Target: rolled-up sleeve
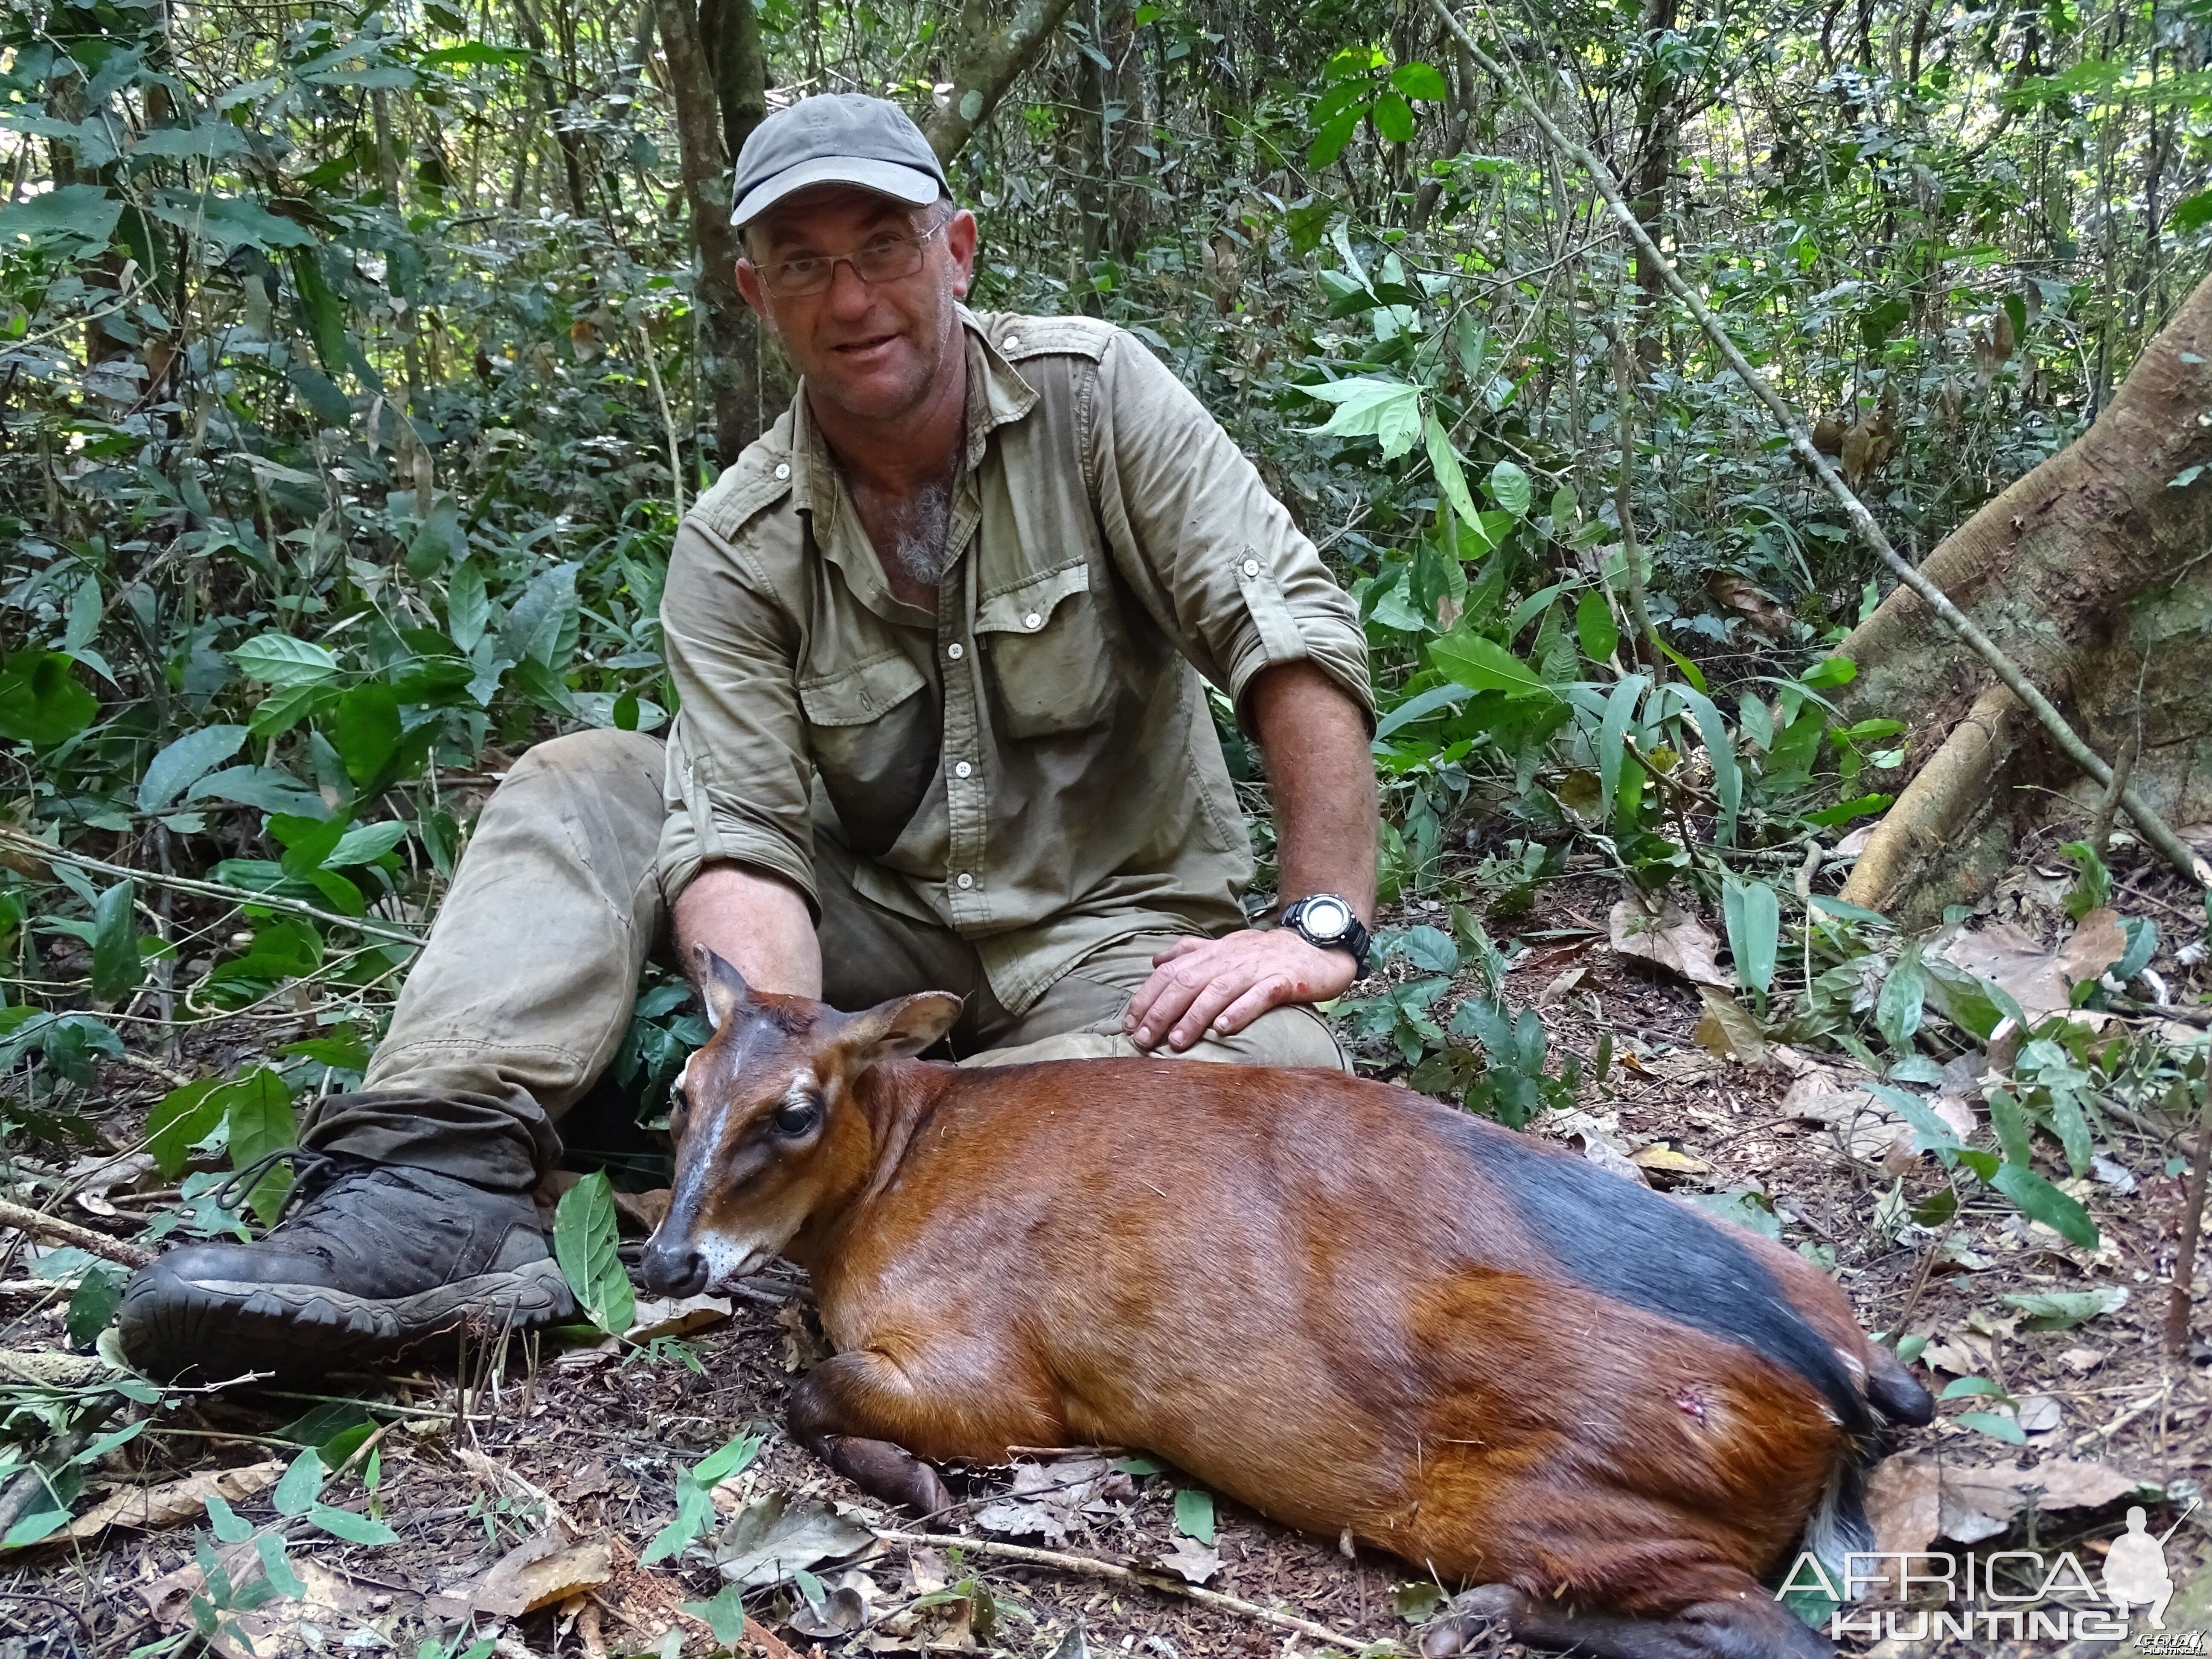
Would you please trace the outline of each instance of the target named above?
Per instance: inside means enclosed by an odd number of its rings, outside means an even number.
[[[1202,673],[1230,693],[1247,728],[1243,693],[1262,669],[1300,659],[1314,663],[1351,695],[1374,723],[1366,640],[1356,607],[1249,461],[1194,396],[1132,336],[1118,333],[1100,359],[1087,447],[1101,519],[1115,549],[1135,554],[1169,627]]]
[[[814,903],[816,892],[809,799],[811,775],[793,668],[798,643],[790,617],[737,547],[688,520],[678,532],[662,602],[661,620],[670,672],[682,703],[667,749],[667,809],[657,861],[659,883],[670,906],[708,863],[723,859],[755,867],[793,883]]]

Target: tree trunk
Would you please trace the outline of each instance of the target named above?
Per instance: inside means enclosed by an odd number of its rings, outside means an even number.
[[[735,267],[742,248],[731,221],[731,171],[714,70],[702,40],[701,20],[690,0],[657,0],[657,14],[675,112],[682,179],[700,258],[696,295],[704,313],[708,355],[701,375],[714,410],[719,464],[731,465],[761,428],[757,325],[736,287]],[[738,9],[750,9],[750,0],[738,0]]]
[[[1661,222],[1679,145],[1681,82],[1656,60],[1659,38],[1674,29],[1677,20],[1677,0],[1644,0],[1641,29],[1645,50],[1656,55],[1645,66],[1638,112],[1637,169],[1628,198],[1632,212],[1655,246],[1664,246]],[[1635,255],[1635,278],[1642,296],[1638,307],[1635,349],[1641,380],[1648,381],[1663,357],[1657,321],[1665,281],[1640,248]]]
[[[992,26],[989,0],[965,0],[952,33],[958,62],[950,76],[951,88],[948,101],[923,125],[923,131],[941,161],[949,167],[976,129],[987,121],[1018,75],[1042,49],[1066,15],[1073,0],[1018,0],[1003,27]]]
[[[2212,280],[2206,281],[2152,341],[2091,430],[1992,500],[1929,556],[1923,571],[1978,623],[2106,757],[2142,732],[2136,787],[2171,823],[2212,819],[2212,429],[2198,417],[2212,398]],[[1839,704],[1847,721],[1884,714],[1906,721],[1916,775],[1877,829],[1844,890],[1852,901],[1908,916],[1931,911],[1961,888],[1970,893],[2002,866],[2015,828],[2061,788],[2094,808],[2095,786],[2055,766],[2012,697],[1993,691],[1981,661],[1948,635],[1918,596],[1900,586],[1838,647],[1861,671]]]

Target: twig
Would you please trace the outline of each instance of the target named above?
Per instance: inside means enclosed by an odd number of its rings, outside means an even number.
[[[2186,1188],[2180,1236],[2174,1265],[2164,1334],[2168,1352],[2177,1359],[2187,1358],[2193,1285],[2203,1210],[2206,1199],[2208,1165],[2212,1165],[2212,1103],[2200,1109],[2199,1129],[2194,1164]]]
[[[9,1202],[0,1201],[0,1226],[11,1227],[34,1237],[74,1247],[120,1265],[137,1269],[155,1260],[155,1252],[62,1219]]]
[[[1312,1620],[1163,1576],[1094,1558],[953,1534],[916,1534],[879,1529],[875,1534],[882,1541],[933,1548],[956,1547],[963,1552],[1141,1586],[1172,1595],[1302,1634],[1352,1654],[1368,1644]]]
[[[74,1277],[64,1276],[52,1280],[30,1279],[0,1279],[0,1300],[40,1299],[60,1293],[72,1293],[79,1281]]]
[[[2111,786],[2112,771],[2003,651],[1934,583],[1898,553],[1861,499],[1814,443],[1810,434],[1784,398],[1743,355],[1717,317],[1634,216],[1605,162],[1564,133],[1544,110],[1470,34],[1444,0],[1428,3],[1457,42],[1533,120],[1547,141],[1589,174],[1612,215],[1716,345],[1738,379],[1772,414],[1786,432],[1791,450],[1836,501],[1861,538],[1993,672],[2033,714],[2071,760],[2100,785]],[[2129,786],[2120,791],[2120,801],[2149,843],[2200,887],[2212,890],[2212,868]]]
[[[96,872],[170,888],[240,905],[254,905],[302,915],[325,923],[417,947],[422,942],[417,935],[368,918],[343,916],[281,896],[114,864],[64,849],[9,826],[0,825],[0,845],[11,847],[50,862],[58,861]]]
[[[2087,1431],[2074,1441],[2072,1449],[2077,1453],[2092,1442],[2109,1438],[2127,1424],[2163,1402],[2172,1393],[2172,1382],[2170,1377],[2162,1382],[2160,1389],[2124,1409],[2104,1425]]]
[[[1624,554],[1632,617],[1649,648],[1649,664],[1654,689],[1665,684],[1668,662],[1649,612],[1641,562],[1642,556],[1633,518],[1632,489],[1634,461],[1633,410],[1629,347],[1624,336],[1609,318],[1601,323],[1611,343],[1617,397],[1617,434],[1621,449],[1615,484],[1616,508]]]
[[[2116,812],[2140,755],[2141,738],[2139,732],[2133,733],[2119,752],[2112,779],[2097,807],[2087,841],[2100,860],[2106,855]]]

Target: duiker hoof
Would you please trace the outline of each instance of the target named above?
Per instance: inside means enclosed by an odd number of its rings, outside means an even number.
[[[1487,1630],[1497,1626],[1510,1629],[1522,1614],[1526,1601],[1521,1592],[1508,1584],[1492,1584],[1464,1592],[1448,1604],[1446,1609],[1422,1632],[1419,1644],[1422,1659],[1449,1659],[1465,1651]]]

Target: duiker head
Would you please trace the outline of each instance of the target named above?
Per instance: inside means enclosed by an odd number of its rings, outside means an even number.
[[[687,1060],[672,1092],[670,1128],[678,1146],[670,1207],[642,1253],[642,1278],[654,1294],[687,1296],[726,1288],[766,1266],[817,1212],[850,1194],[872,1168],[874,1130],[851,1092],[869,1067],[890,1057],[915,1054],[936,1041],[959,1017],[960,1000],[937,991],[896,1000],[851,1016],[803,998],[752,993],[734,968],[707,951],[699,977],[714,1035]]]

